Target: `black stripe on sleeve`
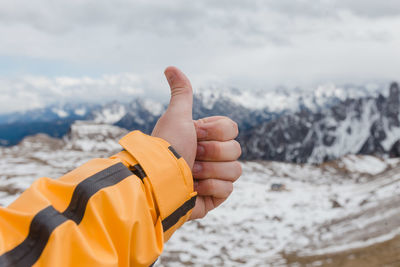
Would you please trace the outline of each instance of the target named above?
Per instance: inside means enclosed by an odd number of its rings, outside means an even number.
[[[148,176],[146,174],[142,167],[138,164],[135,165],[130,168],[130,169],[132,172],[142,180],[146,177]]]
[[[168,148],[174,155],[177,159],[181,158],[181,157],[177,151],[171,146],[168,147]]]
[[[177,209],[170,215],[162,221],[163,229],[165,233],[168,230],[180,220],[178,219],[180,219],[187,214],[187,212],[191,210],[195,206],[196,198],[198,196],[193,196],[192,198],[187,201],[181,206]]]
[[[80,223],[83,217],[89,198],[102,189],[116,184],[132,174],[122,163],[118,163],[108,168],[81,182],[75,189],[69,205],[67,209],[62,214],[69,219],[75,221],[76,225]]]
[[[67,220],[71,220],[78,224],[80,223],[84,215],[85,210],[90,197],[103,188],[117,184],[124,179],[133,174],[122,163],[118,163],[86,179],[77,185],[73,193],[70,204],[64,212],[60,213],[51,206],[45,208],[35,215],[30,225],[29,233],[25,240],[13,249],[0,256],[0,266],[31,266],[38,260],[44,249],[49,239],[51,234],[56,228]]]
[[[37,260],[41,254],[51,234],[56,227],[65,222],[68,219],[62,215],[51,206],[50,206],[38,212],[33,219],[30,225],[29,233],[26,239],[15,248],[7,252],[0,257],[0,266],[30,266],[34,264]]]

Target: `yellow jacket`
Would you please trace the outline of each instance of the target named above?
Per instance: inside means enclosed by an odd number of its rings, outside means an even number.
[[[190,168],[168,143],[162,139],[149,136],[134,130],[119,141],[124,150],[108,159],[94,159],[56,180],[45,178],[39,179],[7,208],[0,208],[0,266],[150,266],[162,252],[163,246],[177,228],[187,221],[195,204],[196,194],[193,190],[193,182]]]

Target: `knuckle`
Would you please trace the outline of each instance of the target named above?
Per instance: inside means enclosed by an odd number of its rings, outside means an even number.
[[[211,191],[213,192],[215,190],[216,186],[216,181],[213,179],[209,179],[208,182],[208,186],[210,190]]]
[[[201,118],[195,121],[197,124],[204,124],[205,123],[205,119],[203,118]]]
[[[192,89],[188,86],[187,86],[181,85],[183,86],[177,86],[173,88],[171,92],[171,96],[175,96],[180,95],[190,94],[192,93]]]
[[[206,218],[206,216],[208,212],[205,206],[203,209],[203,211],[199,214],[200,215],[196,217],[199,219],[203,219],[205,216]]]
[[[220,157],[221,153],[222,153],[222,149],[219,142],[213,142],[212,145],[213,156],[217,158]]]
[[[212,163],[207,163],[209,164],[204,164],[206,167],[205,168],[207,175],[207,176],[211,178],[213,176],[215,176],[218,171],[218,169],[216,165]]]
[[[225,128],[222,124],[222,127],[216,127],[215,130],[216,135],[220,138],[224,138],[225,134],[226,130],[225,132]]]
[[[215,169],[213,165],[207,162],[200,163],[202,164],[203,179],[204,178],[208,179],[212,177],[215,171],[213,170]]]

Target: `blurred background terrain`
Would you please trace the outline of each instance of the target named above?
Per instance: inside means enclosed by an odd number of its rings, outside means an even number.
[[[128,0],[33,1],[19,0],[0,3],[0,76],[0,205],[7,206],[36,179],[43,176],[56,178],[94,157],[106,157],[120,150],[117,140],[131,130],[138,129],[148,134],[167,106],[169,90],[161,72],[169,65],[176,65],[186,73],[192,82],[194,93],[194,118],[217,115],[229,116],[238,123],[240,130],[238,140],[242,146],[243,176],[237,183],[230,199],[205,219],[186,223],[165,246],[165,251],[155,266],[400,266],[400,91],[398,83],[400,79],[400,5],[397,0],[378,1],[366,0],[260,0],[240,1]]]
[[[239,139],[243,148],[243,176],[235,185],[235,190],[231,197],[221,208],[214,211],[205,219],[188,223],[167,243],[165,252],[158,262],[159,266],[286,266],[382,266],[397,266],[400,262],[399,254],[400,216],[400,144],[400,95],[398,85],[394,82],[388,86],[371,90],[359,88],[320,88],[312,93],[298,91],[293,95],[280,91],[250,94],[231,89],[221,90],[205,90],[195,96],[194,118],[217,114],[230,116],[239,123],[240,131]],[[3,145],[0,149],[2,172],[0,176],[0,203],[5,206],[13,200],[37,178],[43,176],[56,178],[94,157],[106,157],[120,150],[117,141],[130,130],[139,129],[148,133],[167,105],[155,101],[137,99],[130,103],[111,102],[104,105],[55,106],[2,116]],[[283,99],[287,105],[268,106],[269,99]],[[18,138],[10,133],[19,131],[22,135]]]

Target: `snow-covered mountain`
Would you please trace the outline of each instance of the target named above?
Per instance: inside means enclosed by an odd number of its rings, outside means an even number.
[[[72,104],[74,103],[63,104],[51,105],[47,107],[21,112],[16,112],[8,114],[4,114],[0,115],[0,124],[26,123],[39,122],[50,122],[55,120],[66,119],[73,119],[78,120],[91,118],[91,114],[94,109],[99,108],[99,105],[97,105],[86,103]]]
[[[195,119],[208,116],[219,115],[229,116],[239,124],[240,130],[239,140],[243,146],[243,159],[260,159],[296,162],[319,162],[336,158],[349,153],[376,154],[380,155],[389,154],[395,155],[400,154],[400,141],[399,118],[400,103],[397,83],[393,83],[389,90],[379,85],[358,87],[352,86],[337,87],[333,85],[318,86],[315,90],[286,89],[282,88],[266,91],[241,90],[234,88],[219,89],[215,88],[201,89],[194,96],[194,107],[193,115]],[[137,129],[149,134],[156,122],[167,106],[167,104],[144,99],[135,99],[127,103],[114,101],[103,105],[60,105],[30,112],[16,113],[0,117],[0,144],[7,145],[16,144],[26,136],[42,132],[54,137],[62,137],[68,133],[72,124],[77,120],[92,121],[96,123],[110,124],[129,130]]]
[[[327,106],[316,111],[305,108],[293,113],[283,115],[274,120],[264,122],[242,134],[240,137],[245,159],[260,159],[286,161],[302,163],[307,162],[318,163],[340,157],[347,154],[368,154],[400,156],[400,91],[397,83],[392,83],[386,97],[380,93],[376,98],[371,96],[355,98],[348,98],[331,106]]]
[[[113,102],[102,105],[85,104],[67,105],[57,105],[31,111],[0,115],[0,145],[5,145],[7,146],[14,145],[21,141],[24,137],[40,133],[44,133],[52,137],[60,138],[66,135],[70,130],[71,126],[74,122],[80,120],[91,121],[98,123],[113,125],[114,124],[130,130],[137,129],[149,133],[160,115],[164,110],[164,105],[159,103],[148,100],[136,99],[129,103]]]
[[[205,89],[199,89],[195,95],[195,103],[204,110],[209,110],[218,109],[222,111],[224,107],[219,107],[225,103],[231,103],[232,106],[239,106],[246,110],[261,111],[271,113],[294,112],[304,108],[315,110],[349,98],[358,98],[368,96],[376,96],[383,91],[383,85],[350,86],[337,87],[331,83],[326,85],[319,86],[312,90],[300,89],[292,89],[278,88],[274,90],[242,90],[235,88],[222,88],[212,87]],[[71,103],[51,105],[47,107],[21,112],[16,112],[8,114],[0,114],[0,124],[43,122],[47,122],[62,119],[73,119],[82,120],[93,119],[98,122],[112,124],[117,122],[128,114],[135,114],[143,110],[147,111],[154,116],[160,115],[165,108],[168,100],[162,103],[147,99],[142,99],[138,98],[125,102],[121,102],[115,101],[101,105],[99,104],[81,103],[77,104]],[[196,110],[194,114],[196,117]]]

